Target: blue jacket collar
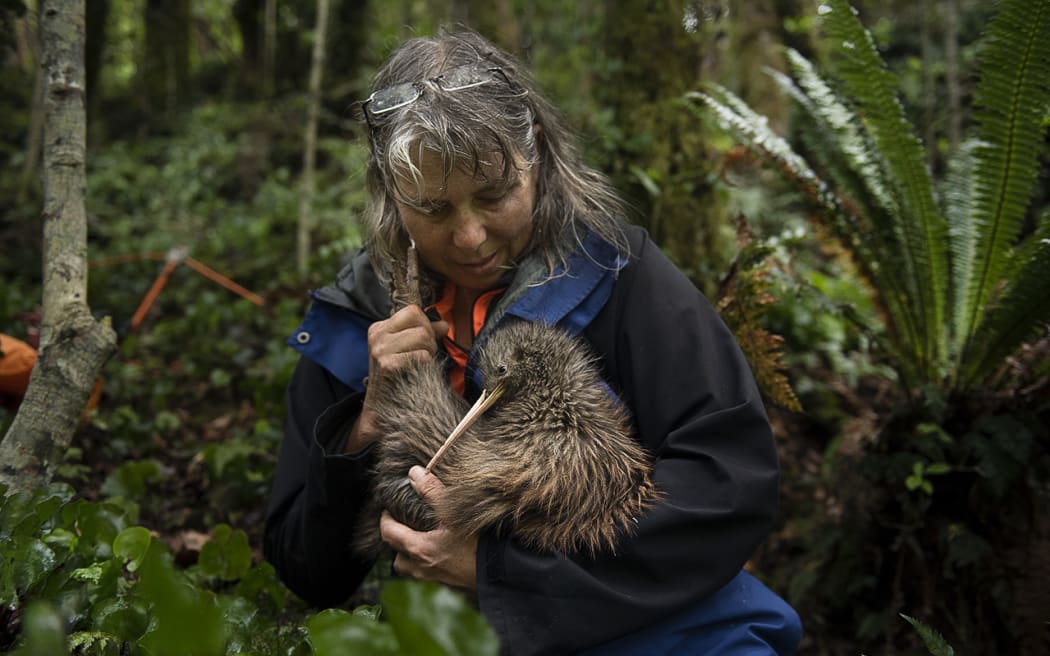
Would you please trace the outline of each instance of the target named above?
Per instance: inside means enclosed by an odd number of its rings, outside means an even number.
[[[627,261],[611,244],[588,232],[580,246],[569,258],[565,267],[559,267],[552,275],[533,266],[529,275],[518,276],[497,306],[491,310],[484,329],[474,345],[483,344],[485,336],[509,317],[559,326],[573,335],[587,327],[609,299],[618,274]],[[337,285],[326,287],[312,294],[315,300],[299,328],[286,342],[305,356],[318,363],[351,388],[360,391],[368,371],[367,326],[386,315],[381,313],[386,292],[372,271],[363,251],[340,274]]]

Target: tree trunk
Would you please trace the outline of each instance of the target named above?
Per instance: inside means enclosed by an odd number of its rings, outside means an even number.
[[[944,40],[945,74],[948,102],[948,132],[949,156],[957,151],[962,137],[962,95],[960,82],[958,33],[959,17],[959,0],[948,0],[943,4],[944,16]]]
[[[190,0],[147,0],[144,12],[146,39],[145,56],[142,65],[142,74],[148,111],[161,114],[170,113],[188,99],[190,70],[189,55],[190,21]]]
[[[36,182],[43,137],[43,100],[44,78],[43,68],[41,62],[39,38],[29,40],[32,44],[25,53],[31,58],[36,71],[30,116],[26,142],[26,154],[16,196],[16,202],[21,205],[28,198],[30,189]],[[39,26],[41,13],[38,6],[36,21]]]
[[[116,336],[107,321],[95,322],[87,305],[87,242],[85,192],[84,0],[44,0],[41,18],[42,60],[45,79],[44,194],[43,310],[39,356],[25,397],[14,420],[0,446],[0,481],[12,490],[29,489],[46,484],[72,438],[98,372],[116,349]]]
[[[277,39],[277,13],[276,0],[266,0],[264,7],[263,67],[262,84],[262,90],[265,98],[273,98],[276,88],[276,61]]]
[[[299,207],[297,237],[297,267],[300,278],[305,278],[308,270],[310,242],[310,233],[312,226],[312,207],[315,185],[314,173],[315,169],[317,126],[321,100],[321,86],[324,68],[327,29],[329,10],[329,0],[318,0],[312,59],[309,82],[308,114],[304,137],[304,158]]]
[[[704,291],[713,294],[730,261],[733,243],[725,209],[712,184],[707,180],[709,148],[697,119],[681,107],[680,98],[685,92],[697,89],[705,57],[710,48],[704,16],[697,14],[708,10],[707,6],[680,0],[669,2],[608,3],[604,19],[606,56],[615,70],[600,88],[601,100],[615,110],[615,122],[626,131],[612,155],[611,174],[618,187],[626,191],[632,205],[640,211],[640,220],[671,257]]]

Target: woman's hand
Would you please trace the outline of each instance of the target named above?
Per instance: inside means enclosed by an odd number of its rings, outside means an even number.
[[[414,359],[435,357],[438,341],[448,333],[448,324],[443,321],[432,322],[417,305],[410,305],[403,308],[386,320],[376,322],[370,326],[368,333],[369,363],[369,381],[376,382]],[[369,385],[365,395],[361,413],[348,438],[344,452],[351,453],[358,452],[379,438],[374,430],[373,385]]]
[[[463,591],[472,597],[476,595],[476,563],[477,537],[465,537],[443,527],[424,532],[416,531],[395,520],[385,511],[381,517],[380,528],[383,540],[398,553],[392,566],[398,574],[414,578],[435,581]],[[426,473],[422,467],[416,466],[409,471],[409,477],[416,492],[431,506],[440,505],[445,493],[445,487],[435,475]]]

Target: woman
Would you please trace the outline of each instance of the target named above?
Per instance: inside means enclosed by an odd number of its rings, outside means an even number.
[[[754,380],[732,336],[700,293],[664,256],[641,229],[620,223],[624,207],[602,176],[583,164],[570,135],[520,65],[479,36],[466,32],[407,41],[374,79],[374,93],[361,104],[373,152],[367,169],[371,202],[365,217],[366,246],[331,286],[320,290],[299,331],[288,341],[303,353],[289,387],[289,414],[268,515],[264,550],[284,581],[306,601],[322,606],[344,603],[373,565],[354,558],[348,546],[367,493],[371,447],[377,440],[368,381],[387,375],[411,358],[430,358],[443,349],[451,358],[450,382],[471,400],[479,393],[471,356],[492,330],[509,320],[544,321],[577,334],[600,357],[605,379],[631,411],[638,439],[654,458],[654,480],[664,496],[618,544],[616,555],[583,558],[536,552],[491,534],[467,539],[443,528],[419,533],[383,515],[382,538],[397,551],[393,569],[401,575],[441,582],[474,596],[509,654],[604,653],[663,653],[682,648],[692,653],[789,653],[802,632],[794,611],[740,568],[768,534],[776,511],[778,468],[771,432]],[[422,265],[425,312],[412,304],[392,314],[387,282],[403,269],[412,242]],[[412,485],[429,503],[441,498],[440,480],[413,467]]]

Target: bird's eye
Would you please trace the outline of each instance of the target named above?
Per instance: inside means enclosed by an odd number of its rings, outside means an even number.
[[[496,370],[497,374],[501,375],[501,376],[506,374],[508,370],[508,369],[507,365],[503,364],[499,364],[496,368]]]

